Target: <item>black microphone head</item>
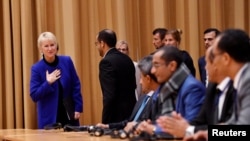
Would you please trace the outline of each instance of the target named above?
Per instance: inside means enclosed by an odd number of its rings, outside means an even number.
[[[104,134],[104,130],[101,128],[96,127],[94,134],[96,136],[102,136]]]
[[[65,125],[64,128],[64,132],[68,132],[72,131],[76,132],[87,131],[89,126],[77,126]]]
[[[95,130],[95,126],[89,126],[88,129],[88,133],[92,136],[93,136],[96,129]]]
[[[89,126],[85,126],[87,125],[83,126],[79,126],[79,130],[82,131],[88,131]]]
[[[122,139],[124,139],[128,137],[128,135],[126,131],[124,130],[119,130],[119,137]]]

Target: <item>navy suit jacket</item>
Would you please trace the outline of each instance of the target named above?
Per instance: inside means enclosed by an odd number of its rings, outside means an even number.
[[[193,120],[198,114],[204,101],[205,97],[205,87],[201,82],[196,79],[191,75],[189,75],[183,83],[179,91],[178,90],[178,95],[176,101],[176,110],[179,114],[180,112],[182,116],[189,121]]]
[[[198,65],[200,77],[201,82],[205,85],[206,85],[206,75],[205,64],[206,66],[205,56],[203,56],[199,58],[198,61]]]
[[[135,91],[136,88],[135,69],[133,62],[130,57],[120,52],[115,48],[111,48],[106,54],[104,58],[100,61],[99,68],[99,78],[103,96],[103,104],[102,119],[102,123],[106,124],[115,122],[119,122],[125,120],[129,118],[132,112],[134,106],[136,102]]]
[[[175,110],[179,113],[186,119],[189,121],[193,120],[198,114],[203,103],[205,98],[205,86],[199,81],[193,77],[194,76],[190,74],[185,80],[179,89],[177,93],[172,93],[177,96],[176,101]],[[159,87],[155,93],[152,97],[152,103],[151,107],[152,107],[150,115],[150,119],[154,121],[160,116],[163,114],[167,114],[168,113],[163,113],[160,109],[165,108],[160,104],[159,100],[158,93],[161,88]]]
[[[62,86],[63,98],[67,98],[72,97],[72,98],[74,102],[75,111],[80,112],[84,111],[83,110],[83,102],[81,92],[81,85],[76,71],[73,63],[70,57],[68,56],[58,56],[58,65],[56,66],[52,66],[47,64],[43,59],[34,64],[31,69],[30,91],[30,95],[33,101],[37,103],[38,121],[38,128],[42,129],[46,125],[51,124],[56,122],[57,114],[57,110],[59,94],[59,80]],[[54,83],[50,85],[47,81],[46,78],[46,73],[47,69],[50,73],[56,69],[60,69],[61,71],[61,78],[59,79]]]

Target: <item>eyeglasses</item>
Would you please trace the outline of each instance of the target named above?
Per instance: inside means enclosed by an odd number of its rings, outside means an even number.
[[[159,68],[159,67],[167,65],[164,63],[154,63],[151,65],[155,68]]]

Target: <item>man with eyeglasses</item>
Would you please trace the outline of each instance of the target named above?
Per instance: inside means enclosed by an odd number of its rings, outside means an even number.
[[[208,48],[206,52],[206,69],[209,75],[209,82],[208,86],[206,90],[206,96],[198,115],[191,122],[187,122],[187,120],[182,117],[183,116],[174,112],[170,116],[163,116],[156,121],[161,126],[164,131],[171,134],[175,136],[181,137],[193,135],[195,133],[201,130],[208,130],[208,125],[212,125],[224,122],[228,120],[232,116],[234,98],[233,93],[233,84],[229,77],[223,73],[218,73],[218,64],[214,63],[214,59],[216,59],[219,54],[216,55],[212,53],[212,48]]]
[[[150,72],[155,75],[160,86],[158,92],[157,98],[155,103],[158,105],[155,113],[156,113],[152,119],[154,124],[150,124],[149,122],[145,121],[139,124],[137,130],[139,132],[143,131],[152,134],[160,134],[164,131],[153,121],[160,116],[165,115],[170,115],[172,111],[176,111],[176,112],[181,114],[188,122],[195,118],[199,111],[204,100],[205,94],[205,86],[192,75],[187,67],[183,62],[179,49],[173,46],[167,46],[169,47],[164,47],[156,51],[153,56],[153,66]]]

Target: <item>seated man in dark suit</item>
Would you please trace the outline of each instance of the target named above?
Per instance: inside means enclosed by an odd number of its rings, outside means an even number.
[[[145,57],[138,63],[138,64],[141,74],[141,80],[140,82],[142,86],[142,90],[144,94],[145,95],[140,96],[137,102],[129,119],[119,122],[105,124],[99,123],[96,125],[99,127],[113,129],[118,129],[116,130],[123,129],[127,124],[127,132],[131,128],[139,121],[141,121],[147,119],[149,114],[148,112],[150,108],[150,98],[154,92],[158,87],[159,85],[157,82],[156,77],[153,75],[152,75],[150,71],[152,67],[152,56],[150,55]],[[144,101],[148,96],[149,98],[149,99],[146,100],[146,106],[142,107],[145,101]]]
[[[176,136],[183,137],[187,134],[191,135],[192,134],[200,130],[206,130],[209,124],[211,125],[227,121],[232,115],[234,98],[233,95],[233,84],[229,77],[224,74],[219,74],[217,68],[218,64],[213,63],[214,56],[211,52],[213,48],[209,48],[206,52],[206,63],[207,61],[206,67],[209,77],[209,84],[207,88],[205,100],[200,111],[198,115],[195,119],[190,122],[186,120],[179,114],[173,112],[171,117],[164,116],[159,118],[157,122],[163,129],[166,132]],[[221,93],[215,93],[220,89]]]

